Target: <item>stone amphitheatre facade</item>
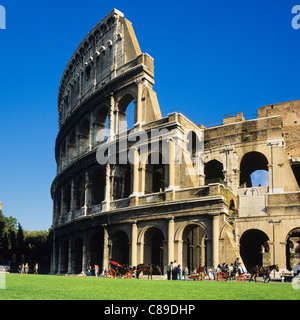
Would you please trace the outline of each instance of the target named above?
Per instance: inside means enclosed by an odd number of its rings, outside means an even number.
[[[78,274],[86,271],[88,265],[98,264],[102,270],[108,268],[110,259],[120,263],[135,266],[140,263],[151,263],[162,268],[175,259],[182,265],[188,265],[190,270],[202,264],[208,266],[215,266],[220,263],[232,263],[239,256],[247,268],[253,265],[278,264],[281,269],[292,268],[297,261],[300,236],[300,100],[264,106],[257,110],[257,118],[245,121],[242,112],[225,118],[222,125],[207,127],[194,123],[181,113],[174,112],[163,118],[156,94],[153,90],[154,80],[154,67],[153,58],[147,54],[142,53],[131,24],[120,11],[114,9],[88,34],[78,47],[63,72],[58,95],[59,129],[56,141],[55,154],[57,165],[57,174],[51,186],[53,209],[51,274]],[[251,174],[264,171],[268,178],[264,185],[252,186]],[[99,161],[102,150],[104,159],[115,155],[115,161]],[[135,161],[121,161],[121,153],[130,156]],[[154,164],[151,157],[157,160]]]

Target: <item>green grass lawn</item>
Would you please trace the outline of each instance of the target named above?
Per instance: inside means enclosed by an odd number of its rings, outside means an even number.
[[[291,284],[283,283],[249,283],[202,281],[178,281],[156,280],[115,279],[64,276],[32,275],[6,274],[6,289],[0,290],[0,300],[111,300],[237,300],[300,300],[300,289],[293,289]]]

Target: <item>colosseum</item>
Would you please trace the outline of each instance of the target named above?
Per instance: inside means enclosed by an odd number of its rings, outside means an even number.
[[[132,267],[142,263],[157,265],[163,274],[166,264],[174,260],[192,270],[200,265],[215,266],[224,262],[230,264],[239,256],[245,266],[278,264],[281,270],[290,269],[299,262],[300,214],[300,100],[258,107],[256,119],[246,120],[241,112],[224,117],[222,125],[207,127],[193,122],[184,114],[177,112],[162,116],[154,86],[154,62],[151,56],[141,51],[131,23],[115,8],[89,32],[73,54],[62,75],[58,96],[59,130],[56,140],[55,151],[57,174],[51,186],[53,208],[51,274],[75,274],[86,273],[88,265],[99,265],[101,271],[109,267],[110,259]],[[253,173],[265,173],[265,182],[254,186]]]

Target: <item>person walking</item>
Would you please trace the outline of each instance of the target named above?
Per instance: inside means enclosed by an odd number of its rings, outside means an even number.
[[[181,280],[181,270],[182,272],[181,268],[180,263],[177,267],[177,280]]]
[[[184,279],[184,281],[187,281],[187,279],[189,272],[188,267],[186,264],[185,267],[183,271]]]
[[[25,266],[25,274],[28,274],[29,268],[28,263],[26,263]]]
[[[203,267],[200,263],[198,270],[197,269],[198,273],[198,281],[200,281],[204,280],[204,265]]]
[[[177,268],[178,264],[177,264],[176,260],[174,260],[172,268],[172,280],[176,280],[177,278]]]
[[[97,279],[99,275],[99,266],[97,265],[94,266],[95,270],[95,275]]]
[[[167,279],[170,280],[171,278],[171,274],[172,266],[173,262],[169,262],[171,263],[167,265]]]
[[[38,274],[38,263],[36,263],[33,269],[34,273],[34,274]]]

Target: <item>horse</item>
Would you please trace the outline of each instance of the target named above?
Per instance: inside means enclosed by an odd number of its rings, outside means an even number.
[[[153,264],[138,264],[136,268],[136,278],[139,279],[139,276],[141,272],[143,272],[147,271],[148,277],[149,275],[152,279],[152,274],[158,274],[158,275],[162,274],[161,267],[157,265]]]
[[[266,283],[266,282],[269,283],[270,279],[270,274],[272,270],[273,272],[274,268],[278,273],[279,269],[279,268],[277,264],[274,265],[269,266],[265,266],[261,267],[260,271],[260,274],[264,275],[263,276],[263,282]]]
[[[254,279],[255,283],[256,281],[256,279],[259,274],[260,274],[260,269],[262,269],[258,266],[254,266],[250,268],[249,271],[250,275],[249,282]]]

